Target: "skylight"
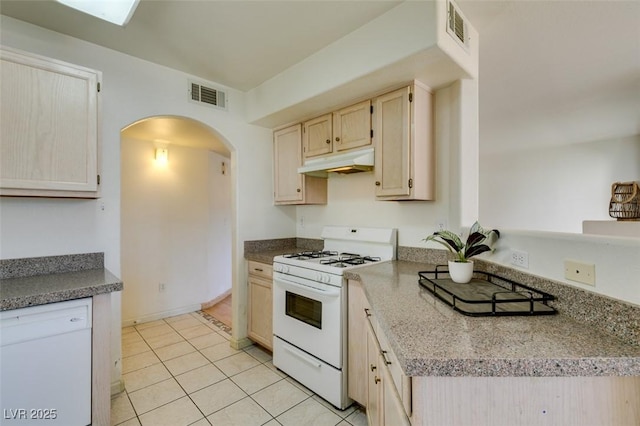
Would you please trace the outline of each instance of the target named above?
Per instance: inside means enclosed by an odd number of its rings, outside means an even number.
[[[67,6],[96,17],[118,25],[123,26],[127,24],[131,18],[138,4],[139,0],[55,0],[58,2]]]

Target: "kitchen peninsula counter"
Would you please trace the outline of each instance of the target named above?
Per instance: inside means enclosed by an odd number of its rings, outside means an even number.
[[[418,284],[418,271],[434,270],[434,265],[404,261],[392,261],[346,271],[344,277],[360,281],[373,312],[377,319],[402,367],[404,374],[408,376],[473,377],[501,377],[640,376],[640,346],[623,340],[562,314],[547,316],[468,317],[455,311]],[[638,321],[637,317],[626,320]]]

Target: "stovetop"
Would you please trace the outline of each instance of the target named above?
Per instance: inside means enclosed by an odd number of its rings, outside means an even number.
[[[307,251],[284,254],[282,257],[286,259],[290,259],[295,262],[309,262],[308,265],[314,264],[330,266],[336,268],[347,268],[382,261],[381,257],[377,256],[370,256],[353,253],[328,250],[323,250],[321,251]]]
[[[285,254],[274,258],[274,272],[295,274],[292,268],[285,267],[284,265],[338,275],[342,275],[344,270],[395,259],[397,233],[396,229],[382,228],[372,228],[336,226],[327,226],[323,228],[322,235],[324,246],[322,250],[314,251],[305,251]]]

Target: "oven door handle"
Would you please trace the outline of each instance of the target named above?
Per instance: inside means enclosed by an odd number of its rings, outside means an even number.
[[[331,289],[324,290],[302,284],[296,283],[283,278],[274,279],[274,284],[283,284],[283,287],[295,288],[307,291],[317,295],[322,296],[328,298],[335,298],[340,296],[341,292],[339,288],[335,288],[331,287]]]

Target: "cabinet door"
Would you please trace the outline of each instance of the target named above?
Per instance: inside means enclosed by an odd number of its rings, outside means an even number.
[[[345,108],[333,113],[333,125],[334,151],[341,151],[371,145],[371,100],[367,101]]]
[[[409,420],[405,413],[403,404],[394,385],[394,382],[388,368],[384,367],[381,368],[382,382],[382,413],[384,421],[383,425],[406,426],[410,426]],[[384,363],[384,359],[381,355],[382,359],[378,362],[382,366]]]
[[[276,204],[281,203],[291,203],[302,202],[303,198],[303,175],[298,173],[297,170],[301,165],[302,161],[301,144],[301,125],[297,124],[274,132],[274,200]]]
[[[255,341],[268,349],[272,350],[273,346],[272,315],[272,282],[264,279],[249,275],[248,281],[249,287],[248,336]]]
[[[349,305],[348,316],[348,396],[365,407],[367,403],[368,370],[367,359],[367,322],[365,309],[369,307],[360,282],[353,280],[348,280],[348,301]]]
[[[383,416],[381,403],[382,401],[382,365],[380,364],[381,358],[380,353],[375,334],[370,324],[367,324],[367,366],[368,388],[367,403],[366,407],[369,426],[377,426],[382,425]]]
[[[305,122],[303,126],[303,135],[304,157],[306,158],[326,154],[333,152],[332,133],[332,114],[328,114]]]
[[[410,160],[410,105],[409,98],[411,88],[407,87],[381,96],[375,99],[374,104],[375,117],[374,121],[375,159],[376,196],[406,196],[410,194],[411,179]]]
[[[0,186],[2,195],[30,195],[83,197],[92,198],[98,196],[99,80],[100,72],[38,56],[0,49],[2,95],[0,99],[0,113],[2,117],[0,153]]]
[[[327,204],[327,179],[304,175],[297,172],[302,163],[302,151],[301,124],[274,131],[274,201],[276,205],[299,204]]]

